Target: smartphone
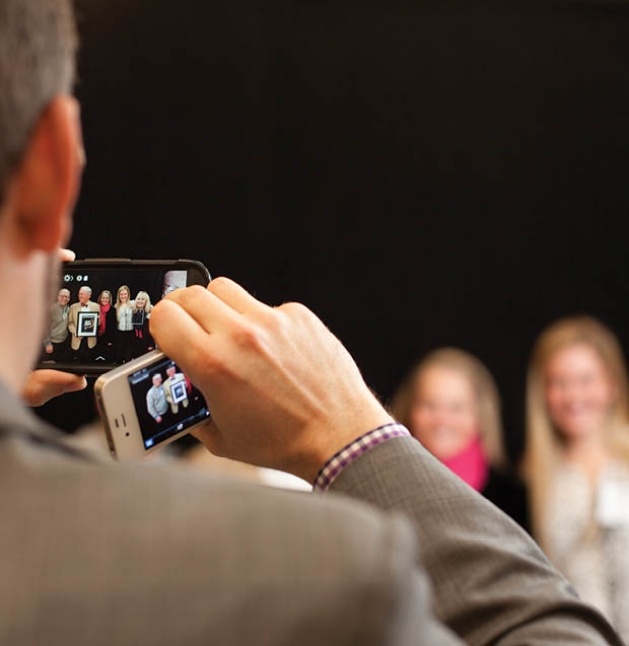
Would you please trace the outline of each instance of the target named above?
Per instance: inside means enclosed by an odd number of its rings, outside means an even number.
[[[184,372],[171,360],[160,351],[153,351],[144,356],[112,370],[98,378],[95,384],[95,395],[98,408],[104,423],[110,452],[119,460],[132,460],[144,457],[177,439],[208,419],[211,415],[206,402],[200,391],[192,385]]]
[[[199,261],[187,260],[87,259],[63,264],[61,282],[50,309],[49,322],[45,331],[38,368],[52,368],[80,374],[97,375],[145,354],[157,347],[148,330],[152,307],[167,294],[175,289],[197,284],[207,286],[211,278],[208,269]]]

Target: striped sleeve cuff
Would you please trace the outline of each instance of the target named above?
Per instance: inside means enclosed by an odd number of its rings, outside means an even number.
[[[322,468],[319,472],[313,486],[313,491],[326,492],[339,474],[349,465],[358,458],[378,445],[393,438],[410,436],[410,432],[402,425],[398,423],[391,423],[372,430],[358,438],[335,454]]]

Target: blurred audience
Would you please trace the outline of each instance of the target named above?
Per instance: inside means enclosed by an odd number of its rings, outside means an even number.
[[[629,641],[629,396],[626,368],[619,343],[613,333],[599,321],[588,317],[573,317],[555,322],[541,334],[535,345],[529,367],[527,390],[527,444],[525,464],[530,493],[533,533],[551,559],[569,578],[583,598],[599,608],[615,625],[625,640]]]
[[[479,359],[467,352],[453,348],[441,348],[430,353],[412,369],[393,397],[391,408],[393,415],[436,457],[469,485],[481,493],[527,530],[528,526],[526,495],[524,486],[508,468],[504,450],[498,389],[489,371]]]

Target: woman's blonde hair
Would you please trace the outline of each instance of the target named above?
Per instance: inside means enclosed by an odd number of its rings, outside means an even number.
[[[629,462],[629,391],[626,367],[620,345],[616,337],[603,323],[589,316],[575,316],[556,321],[542,332],[535,343],[527,373],[526,414],[526,447],[523,468],[528,485],[533,532],[543,547],[545,541],[543,517],[551,476],[560,458],[565,443],[551,419],[547,409],[545,392],[547,367],[552,356],[560,350],[577,345],[584,345],[592,349],[600,358],[609,377],[616,389],[616,396],[610,412],[610,423],[607,430],[608,445],[613,455]]]
[[[464,350],[453,348],[442,348],[431,352],[412,368],[395,393],[391,401],[390,410],[393,416],[412,431],[411,424],[411,415],[417,384],[424,373],[431,367],[445,367],[461,374],[467,378],[473,389],[476,397],[480,437],[487,459],[492,466],[501,467],[505,465],[506,460],[503,442],[499,393],[491,373],[479,359]]]
[[[139,291],[136,296],[134,300],[134,306],[133,308],[136,312],[138,308],[135,304],[138,298],[143,298],[145,301],[145,305],[144,310],[147,314],[151,312],[152,306],[151,301],[149,295],[146,291]]]

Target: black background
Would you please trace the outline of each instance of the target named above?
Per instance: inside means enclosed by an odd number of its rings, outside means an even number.
[[[503,398],[510,453],[515,458],[522,447],[524,373],[532,342],[544,325],[561,315],[586,311],[600,317],[618,333],[625,348],[629,345],[628,277],[629,65],[629,4],[625,2],[465,2],[446,0],[373,2],[234,0],[225,4],[200,0],[78,0],[82,42],[78,95],[82,103],[88,161],[72,244],[79,256],[188,257],[203,261],[214,275],[230,275],[267,303],[300,300],[316,311],[351,350],[369,383],[385,400],[416,357],[442,344],[461,346],[483,358],[497,379]]]

